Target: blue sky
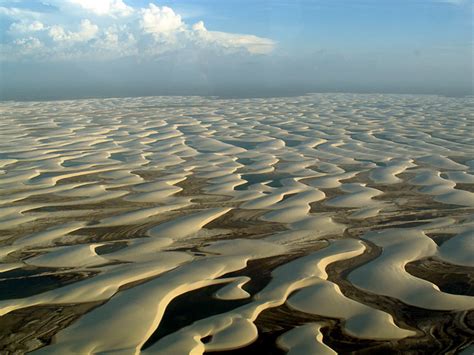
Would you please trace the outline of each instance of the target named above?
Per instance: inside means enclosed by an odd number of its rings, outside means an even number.
[[[473,4],[471,0],[270,0],[192,0],[188,1],[100,0],[0,0],[1,66],[0,98],[50,98],[100,96],[125,96],[163,94],[185,94],[253,96],[295,94],[311,91],[396,92],[458,95],[472,94]]]

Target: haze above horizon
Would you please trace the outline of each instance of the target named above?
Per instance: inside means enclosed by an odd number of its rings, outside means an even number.
[[[160,95],[212,95],[237,97],[295,95],[310,92],[376,92],[466,95],[473,94],[473,36],[472,20],[473,8],[471,0],[370,0],[228,1],[206,0],[199,1],[89,0],[0,0],[0,99],[54,99],[94,97]]]

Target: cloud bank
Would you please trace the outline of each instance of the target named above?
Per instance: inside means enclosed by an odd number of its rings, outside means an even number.
[[[2,52],[2,60],[12,61],[25,59],[39,61],[65,60],[72,59],[103,60],[135,56],[142,57],[157,57],[165,53],[186,49],[205,49],[227,54],[235,52],[257,55],[270,54],[274,49],[276,44],[273,40],[252,35],[212,31],[208,30],[202,21],[192,24],[186,23],[180,15],[171,8],[150,3],[144,7],[133,7],[120,0],[51,0],[38,3],[40,7],[34,8],[14,6],[23,2],[8,2],[8,6],[0,6],[0,15],[11,23],[3,35]]]

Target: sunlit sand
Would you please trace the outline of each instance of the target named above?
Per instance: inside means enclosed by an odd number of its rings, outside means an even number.
[[[294,354],[329,354],[360,350],[386,351],[415,349],[418,344],[432,342],[431,351],[440,353],[462,349],[468,343],[474,308],[472,275],[474,268],[474,151],[472,98],[448,98],[435,96],[318,94],[290,98],[226,99],[196,97],[160,97],[0,103],[0,343],[5,351],[45,354],[96,353],[139,354],[192,354],[240,349],[249,354],[263,350]]]

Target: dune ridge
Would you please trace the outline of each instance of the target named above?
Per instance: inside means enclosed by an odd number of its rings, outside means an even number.
[[[474,306],[472,274],[474,179],[472,98],[401,95],[314,94],[289,98],[227,99],[196,97],[156,97],[76,100],[49,102],[0,102],[0,291],[0,349],[12,352],[54,353],[193,354],[240,349],[255,353],[285,351],[290,354],[347,352],[364,349],[398,351],[418,347],[428,352],[458,352],[468,349]]]

